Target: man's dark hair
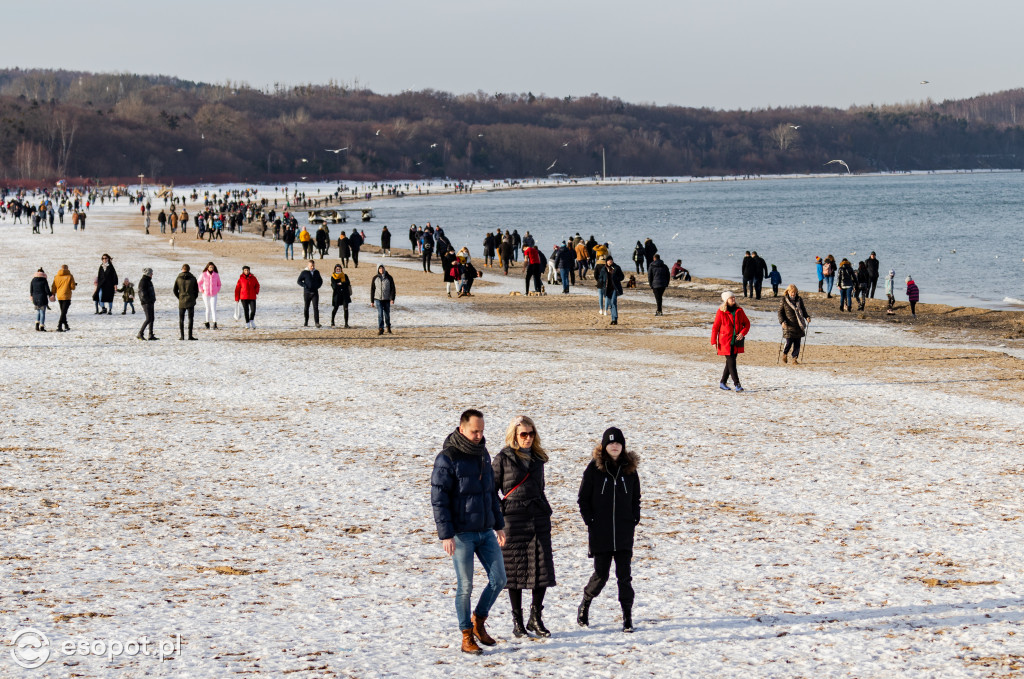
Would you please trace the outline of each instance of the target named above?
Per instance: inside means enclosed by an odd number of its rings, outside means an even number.
[[[654,254],[653,259],[654,260],[660,260],[661,258],[659,254]]]
[[[483,419],[484,417],[483,413],[478,410],[474,409],[467,409],[461,414],[460,419],[460,425],[463,424],[468,423],[472,418],[477,417]]]

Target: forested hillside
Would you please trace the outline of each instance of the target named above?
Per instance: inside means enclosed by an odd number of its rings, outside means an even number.
[[[843,109],[811,107],[732,111],[632,104],[604,96],[564,98],[502,93],[453,94],[429,90],[383,95],[334,83],[262,90],[239,84],[202,84],[168,77],[13,69],[0,71],[0,180],[101,179],[147,177],[147,181],[246,180],[444,176],[463,178],[528,177],[560,172],[572,175],[600,174],[604,150],[608,175],[731,175],[821,172],[826,161],[843,158],[854,172],[1023,167],[1024,141],[1017,110],[1024,110],[1024,88],[964,100]]]

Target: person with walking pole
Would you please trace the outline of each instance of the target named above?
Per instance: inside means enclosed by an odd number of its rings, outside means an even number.
[[[782,362],[789,363],[789,351],[792,349],[792,363],[798,366],[801,341],[805,336],[810,317],[800,296],[796,285],[790,283],[783,296],[783,300],[778,311],[778,318],[781,325],[785,346],[782,352]]]

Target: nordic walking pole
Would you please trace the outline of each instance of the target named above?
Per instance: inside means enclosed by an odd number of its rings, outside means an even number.
[[[777,359],[777,365],[781,364],[780,363],[783,346],[785,339],[783,338],[780,342]]]
[[[806,363],[807,350],[807,346],[809,342],[810,333],[809,329],[810,323],[810,319],[808,319],[805,327],[804,336],[803,350],[804,356],[804,362]]]

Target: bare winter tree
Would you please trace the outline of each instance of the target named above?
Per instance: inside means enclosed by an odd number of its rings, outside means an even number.
[[[150,171],[149,175],[155,183],[157,175],[163,170],[164,162],[154,155],[151,155],[148,160]]]
[[[55,141],[55,149],[57,157],[57,174],[62,177],[66,176],[73,142],[78,125],[77,119],[66,113],[54,117]]]
[[[798,130],[793,126],[787,123],[781,123],[769,132],[769,137],[778,149],[784,151],[789,149],[794,145],[798,138]]]

